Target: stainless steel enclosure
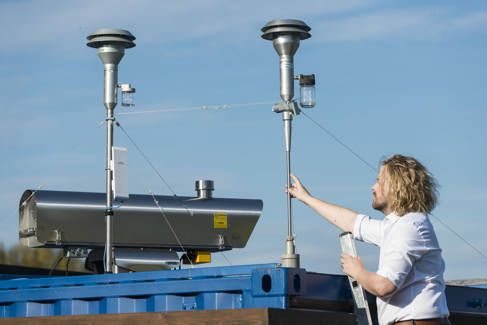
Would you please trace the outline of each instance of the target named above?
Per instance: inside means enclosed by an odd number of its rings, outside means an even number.
[[[261,200],[234,199],[221,198],[203,199],[189,197],[155,196],[158,204],[154,202],[152,195],[131,195],[128,200],[113,208],[114,214],[114,234],[113,242],[115,247],[151,247],[164,248],[183,251],[163,215],[165,215],[185,250],[190,249],[212,251],[219,251],[245,247],[248,240],[262,212],[263,204]],[[105,223],[106,193],[25,190],[21,198],[19,208],[19,239],[22,244],[29,247],[86,247],[93,248],[105,246]]]

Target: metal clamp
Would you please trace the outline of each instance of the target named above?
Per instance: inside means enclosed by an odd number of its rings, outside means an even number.
[[[283,101],[275,104],[272,108],[273,112],[279,113],[284,112],[289,112],[293,114],[294,115],[299,115],[301,111],[298,106],[297,102],[294,100],[290,101]]]

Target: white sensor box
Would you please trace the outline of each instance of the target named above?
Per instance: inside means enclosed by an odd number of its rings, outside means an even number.
[[[128,152],[126,148],[120,147],[112,147],[112,163],[113,179],[112,184],[114,199],[118,201],[123,201],[129,198],[128,187]]]

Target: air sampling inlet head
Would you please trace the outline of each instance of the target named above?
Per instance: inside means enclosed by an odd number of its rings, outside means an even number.
[[[135,42],[134,44],[135,37],[128,31],[120,29],[100,29],[87,36],[88,41],[86,46],[98,49],[98,55],[104,65],[104,78],[105,82],[104,89],[104,104],[107,109],[114,109],[117,103],[118,68],[118,65],[123,57],[125,49],[135,47]]]
[[[264,39],[273,41],[273,45],[280,58],[280,82],[281,86],[280,93],[282,100],[287,102],[291,101],[294,96],[294,66],[293,57],[299,47],[300,41],[310,38],[311,34],[308,32],[312,29],[307,24],[299,20],[289,19],[276,19],[266,24],[261,30],[263,32],[262,37]]]

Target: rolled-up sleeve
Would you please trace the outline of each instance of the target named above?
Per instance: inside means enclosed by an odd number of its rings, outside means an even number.
[[[353,232],[354,239],[361,241],[363,241],[379,246],[382,241],[382,221],[374,219],[362,214],[359,214],[356,218],[354,225]]]
[[[376,273],[388,279],[398,288],[400,288],[406,279],[410,272],[414,263],[423,255],[425,250],[424,243],[417,229],[413,225],[407,224],[399,225],[388,235],[395,240],[388,240],[388,245],[384,245],[381,249],[384,250],[379,268]]]

